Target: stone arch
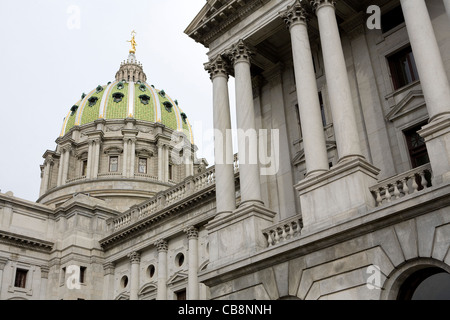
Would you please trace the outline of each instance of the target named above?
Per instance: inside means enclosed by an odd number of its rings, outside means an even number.
[[[411,276],[427,269],[436,268],[448,273],[450,273],[450,266],[441,261],[431,258],[418,258],[411,260],[407,261],[393,270],[386,280],[383,285],[383,289],[380,296],[380,300],[396,300],[400,294],[402,286]]]

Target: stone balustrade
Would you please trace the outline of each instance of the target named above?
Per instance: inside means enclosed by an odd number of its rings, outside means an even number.
[[[268,247],[270,247],[290,240],[300,236],[301,232],[302,224],[302,220],[301,215],[297,215],[286,219],[274,225],[269,228],[267,228],[262,231],[265,236],[267,240]]]
[[[379,207],[408,195],[419,192],[430,187],[431,183],[432,172],[430,164],[426,164],[406,172],[384,180],[369,189],[374,197],[376,202],[376,206]]]
[[[71,179],[69,179],[65,182],[68,183],[74,182],[78,181],[81,181],[86,179],[86,176],[81,176],[79,177]]]

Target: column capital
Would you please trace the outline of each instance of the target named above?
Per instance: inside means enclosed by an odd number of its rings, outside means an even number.
[[[114,274],[115,267],[115,263],[113,262],[106,262],[104,265],[103,263],[104,275],[109,275]]]
[[[235,64],[239,62],[245,62],[250,63],[251,61],[251,56],[255,55],[254,54],[250,49],[246,43],[241,39],[234,45],[230,48],[231,49],[226,50],[224,54],[229,57],[233,64]]]
[[[286,10],[280,12],[279,14],[280,16],[284,21],[288,29],[292,26],[298,23],[306,24],[308,22],[309,18],[303,4],[302,4],[300,0],[296,0],[291,6],[288,6]]]
[[[168,250],[168,242],[166,240],[162,239],[161,239],[157,241],[153,244],[156,246],[158,252],[167,252]]]
[[[215,57],[216,58],[210,59],[210,61],[209,62],[204,64],[204,67],[206,71],[210,74],[210,78],[212,81],[215,77],[220,76],[226,77],[227,79],[231,72],[229,63],[223,58],[221,54],[220,54]]]
[[[184,229],[184,231],[187,235],[188,239],[198,239],[198,237],[199,233],[198,228],[194,227],[195,226],[191,226]]]
[[[7,261],[8,263],[8,259],[3,257],[0,257],[0,271],[4,270],[4,266],[5,268]]]
[[[53,165],[54,161],[53,157],[51,156],[47,156],[47,157],[44,161],[44,165],[50,164],[48,165]]]
[[[331,6],[334,8],[335,8],[335,4],[337,0],[310,0],[310,3],[311,5],[317,13],[317,10],[324,6]]]
[[[41,273],[41,278],[48,279],[49,269],[49,267],[44,265],[42,265],[41,267],[40,265]]]
[[[132,252],[127,255],[127,256],[130,260],[132,264],[135,263],[140,263],[140,253],[136,252]]]

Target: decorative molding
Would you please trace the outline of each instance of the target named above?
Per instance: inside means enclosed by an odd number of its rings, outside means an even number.
[[[130,260],[132,264],[136,263],[140,263],[140,253],[136,252],[131,252],[133,253],[129,253],[127,256]]]
[[[154,244],[157,249],[158,252],[167,252],[168,250],[168,242],[166,240],[162,239],[159,240],[154,243]]]
[[[239,41],[224,53],[230,60],[234,65],[238,62],[246,62],[250,63],[251,61],[251,57],[255,54],[243,40],[244,39],[240,39]]]
[[[194,227],[195,226],[191,226],[183,230],[187,234],[187,238],[190,239],[198,239],[199,233],[198,228]]]
[[[49,252],[52,250],[54,243],[47,241],[37,239],[21,235],[14,234],[6,231],[0,230],[0,242],[2,243],[9,244],[14,246],[37,251],[45,252]]]
[[[115,263],[113,262],[108,262],[103,265],[104,275],[114,275],[115,267]]]
[[[110,155],[118,155],[122,153],[123,151],[123,149],[119,147],[115,146],[110,146],[112,147],[107,147],[104,149],[104,153]]]
[[[122,130],[124,127],[124,125],[107,125],[106,128],[106,132],[114,132]]]
[[[48,279],[49,270],[49,266],[42,265],[41,267],[40,265],[41,273],[41,278],[46,279]]]
[[[290,6],[285,10],[279,13],[281,18],[283,19],[288,29],[293,25],[297,23],[301,23],[305,24],[308,22],[309,18],[304,6],[301,2],[300,0],[296,0],[295,3]]]
[[[317,11],[321,7],[327,5],[329,5],[335,7],[336,1],[339,1],[337,0],[310,0],[310,3],[314,10]]]
[[[218,55],[218,56],[212,59],[207,63],[203,64],[206,71],[210,74],[210,80],[214,79],[214,77],[219,76],[225,76],[228,78],[230,74],[232,74],[231,66],[230,65],[222,56],[223,55]]]

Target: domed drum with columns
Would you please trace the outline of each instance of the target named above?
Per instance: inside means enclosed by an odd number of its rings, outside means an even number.
[[[101,199],[114,205],[119,209],[125,209],[179,182],[205,167],[205,164],[195,161],[195,150],[192,131],[188,118],[179,105],[177,100],[172,99],[163,89],[158,89],[146,82],[147,78],[140,63],[136,59],[134,50],[130,50],[127,60],[122,62],[114,81],[98,86],[82,96],[70,109],[64,120],[60,135],[56,141],[57,147],[55,151],[47,150],[44,156],[45,161],[41,168],[41,183],[39,203],[59,205],[76,194],[81,192]]]

